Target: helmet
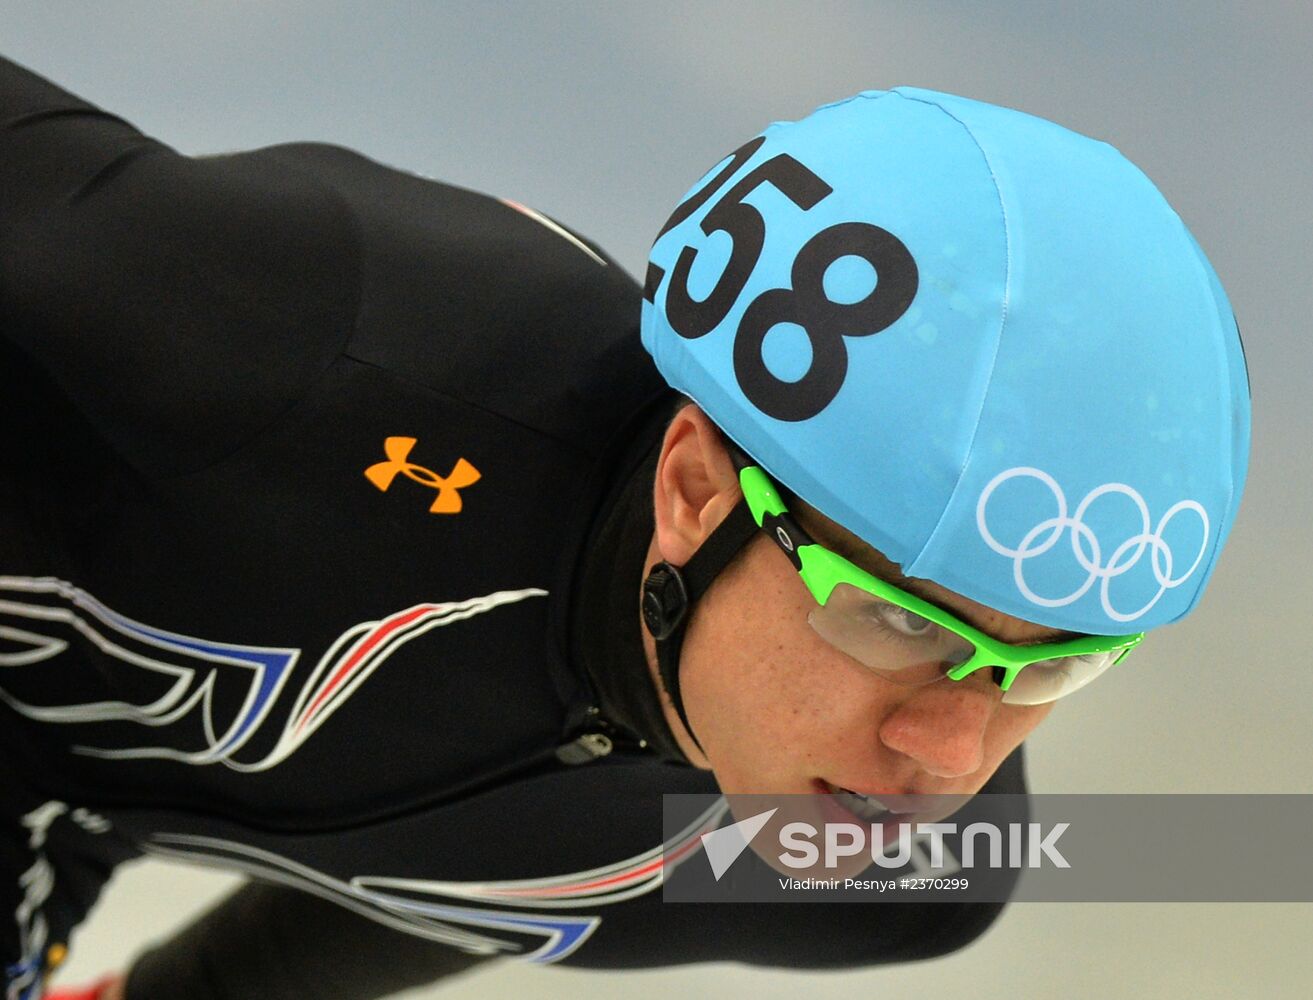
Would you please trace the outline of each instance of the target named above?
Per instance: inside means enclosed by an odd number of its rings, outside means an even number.
[[[825,105],[798,122],[776,122],[706,174],[678,207],[652,247],[643,302],[642,340],[667,382],[694,400],[738,447],[803,500],[889,557],[909,576],[925,578],[1015,617],[1060,629],[1104,635],[1140,631],[1178,619],[1197,603],[1236,515],[1249,456],[1249,389],[1238,329],[1220,281],[1189,231],[1152,183],[1113,147],[1027,114],[951,95],[900,86]]]

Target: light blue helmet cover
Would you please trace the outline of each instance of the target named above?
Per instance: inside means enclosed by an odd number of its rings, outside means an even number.
[[[667,382],[695,400],[730,438],[788,488],[920,579],[925,578],[1019,618],[1056,628],[1099,634],[1137,632],[1178,619],[1197,603],[1237,512],[1249,455],[1249,388],[1236,322],[1216,275],[1186,227],[1151,182],[1113,147],[1020,112],[918,88],[868,92],[818,109],[800,122],[774,124],[699,180],[653,245],[643,307],[642,340]]]

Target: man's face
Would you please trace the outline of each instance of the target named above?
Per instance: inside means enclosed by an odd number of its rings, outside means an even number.
[[[871,795],[975,793],[1052,707],[1004,705],[987,669],[958,682],[944,680],[916,689],[885,680],[822,640],[806,622],[815,601],[786,557],[764,535],[751,541],[696,605],[682,647],[680,678],[686,711],[706,755],[698,753],[667,699],[665,715],[691,762],[712,769],[725,793],[807,793],[843,788]],[[737,476],[716,430],[694,406],[681,411],[668,429],[654,488],[656,528],[647,566],[663,558],[682,565],[738,499]],[[875,574],[903,585],[1003,641],[1017,643],[1054,639],[1063,634],[994,611],[928,582],[898,580],[895,566],[805,505],[796,515],[816,541],[834,549]],[[650,665],[656,677],[654,644],[643,632]]]

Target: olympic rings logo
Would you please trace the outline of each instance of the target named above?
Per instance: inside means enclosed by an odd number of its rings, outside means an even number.
[[[1016,467],[997,474],[983,489],[977,505],[977,524],[983,540],[993,551],[1013,560],[1014,579],[1020,592],[1031,602],[1042,607],[1062,607],[1076,602],[1098,581],[1103,609],[1112,620],[1123,622],[1135,620],[1151,609],[1167,590],[1179,586],[1195,572],[1206,553],[1210,530],[1206,510],[1195,500],[1183,500],[1170,507],[1151,530],[1151,518],[1146,502],[1135,489],[1123,483],[1106,483],[1091,490],[1069,516],[1066,496],[1052,476],[1034,467]],[[1033,526],[1014,549],[997,541],[987,526],[987,506],[996,489],[1007,481],[1023,477],[1037,480],[1049,489],[1056,501],[1057,513]],[[1072,593],[1054,599],[1036,594],[1025,581],[1025,562],[1050,551],[1070,528],[1071,553],[1088,576]],[[1140,514],[1140,531],[1122,540],[1104,562],[1100,542],[1084,519],[1091,505],[1101,497],[1117,493],[1130,499]],[[1150,554],[1150,565],[1159,587],[1157,593],[1139,609],[1128,613],[1115,609],[1108,594],[1112,580],[1136,567],[1147,550]],[[1179,576],[1173,576],[1173,553],[1162,535],[1174,517],[1188,511],[1198,516],[1203,530],[1199,550],[1189,568]]]

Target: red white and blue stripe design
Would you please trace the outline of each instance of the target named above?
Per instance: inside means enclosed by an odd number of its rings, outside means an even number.
[[[379,620],[355,624],[331,644],[301,687],[274,748],[257,760],[240,761],[236,755],[267,722],[302,653],[300,649],[237,644],[199,638],[151,626],[114,611],[81,588],[52,577],[0,576],[0,668],[49,668],[72,644],[89,641],[124,669],[147,671],[167,680],[163,693],[144,705],[115,701],[37,704],[13,694],[0,673],[0,699],[21,714],[38,721],[60,724],[120,721],[138,724],[154,741],[117,746],[76,746],[76,752],[109,759],[166,758],[194,765],[220,764],[242,772],[264,771],[289,758],[401,646],[424,633],[526,598],[546,596],[547,591],[536,588],[498,592],[458,602],[417,604]],[[231,717],[217,718],[215,689],[235,687],[243,694],[225,701],[241,705]],[[195,727],[180,724],[191,712],[200,712],[205,741],[202,746],[178,746]],[[41,688],[56,696],[66,686],[49,683]]]
[[[603,921],[601,915],[565,912],[611,905],[651,892],[662,884],[667,873],[700,849],[702,835],[717,827],[729,808],[722,797],[669,842],[621,861],[584,871],[536,879],[477,882],[461,882],[373,876],[338,879],[270,851],[218,838],[177,834],[157,834],[144,846],[148,853],[236,870],[313,893],[395,929],[475,953],[509,955],[541,964],[561,961],[581,947]]]

